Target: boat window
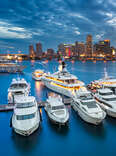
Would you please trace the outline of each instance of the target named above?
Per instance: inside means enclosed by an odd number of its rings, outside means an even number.
[[[61,106],[54,106],[53,105],[52,110],[64,109],[64,105],[59,105]]]
[[[24,120],[31,119],[35,117],[35,113],[31,114],[25,115],[16,115],[17,120]]]
[[[19,91],[13,93],[16,95],[20,95],[25,94],[23,92]]]
[[[65,80],[65,83],[70,84],[74,84],[78,82],[76,79],[68,79],[70,80]]]
[[[112,95],[113,93],[112,92],[108,92],[104,93],[99,92],[99,94],[104,96],[108,95]]]
[[[16,104],[16,108],[27,108],[32,107],[36,104],[33,102],[30,102],[26,103],[18,103]]]
[[[12,89],[15,88],[13,89],[18,88],[26,88],[27,86],[27,84],[23,83],[19,84],[13,84],[9,87]]]
[[[88,108],[97,108],[96,102],[94,101],[88,101],[86,102],[84,101],[80,102],[84,105],[87,105]]]
[[[111,101],[116,101],[116,98],[103,98],[104,100]]]

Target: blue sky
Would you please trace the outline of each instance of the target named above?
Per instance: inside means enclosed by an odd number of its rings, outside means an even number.
[[[11,53],[20,50],[24,53],[28,53],[28,48],[29,44],[34,44],[40,41],[43,45],[45,51],[48,48],[52,48],[57,49],[57,45],[62,42],[65,43],[72,43],[76,41],[86,41],[86,34],[92,34],[94,42],[103,39],[110,39],[112,44],[116,47],[116,0],[2,0],[0,3],[0,53],[10,51]]]

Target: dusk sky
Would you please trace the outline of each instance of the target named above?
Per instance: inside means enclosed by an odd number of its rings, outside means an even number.
[[[43,50],[46,50],[48,48],[53,48],[57,51],[57,45],[61,43],[72,43],[76,41],[83,41],[85,42],[87,34],[92,34],[94,42],[103,39],[110,39],[112,45],[116,46],[116,0],[2,0],[0,6],[0,53],[10,51],[15,51],[20,50],[24,53],[28,53],[28,47],[30,43],[34,45],[38,42],[41,42],[43,45]]]

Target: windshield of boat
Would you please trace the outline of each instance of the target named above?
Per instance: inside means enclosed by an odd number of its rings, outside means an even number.
[[[104,96],[108,95],[112,95],[114,93],[110,92],[99,92],[99,94]]]
[[[20,91],[17,91],[13,93],[16,95],[23,95],[24,93]]]
[[[31,119],[35,117],[35,113],[31,114],[25,115],[16,115],[17,120],[24,120]]]
[[[64,105],[61,105],[57,106],[52,106],[52,110],[55,110],[64,109]]]
[[[88,100],[93,99],[92,95],[90,94],[85,94],[87,95],[80,96],[81,100]]]
[[[16,84],[12,84],[10,87],[11,89],[22,88],[26,88],[27,86],[28,85],[24,83],[20,83],[18,84],[17,82]]]
[[[82,105],[87,105],[88,108],[97,108],[96,101],[92,100],[94,101],[81,101]]]
[[[29,102],[25,103],[18,103],[16,104],[16,108],[27,108],[32,107],[36,104],[33,102]]]
[[[104,100],[109,101],[116,101],[116,97],[112,98],[103,98]]]

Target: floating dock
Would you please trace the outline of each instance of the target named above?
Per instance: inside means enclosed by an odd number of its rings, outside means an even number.
[[[5,112],[12,111],[14,108],[14,104],[1,104],[0,107],[0,112]],[[63,101],[65,105],[69,105],[71,103],[72,99],[70,98],[66,98],[68,99],[63,99]],[[41,108],[45,106],[46,102],[47,101],[41,101],[36,103],[38,103],[38,108]]]

